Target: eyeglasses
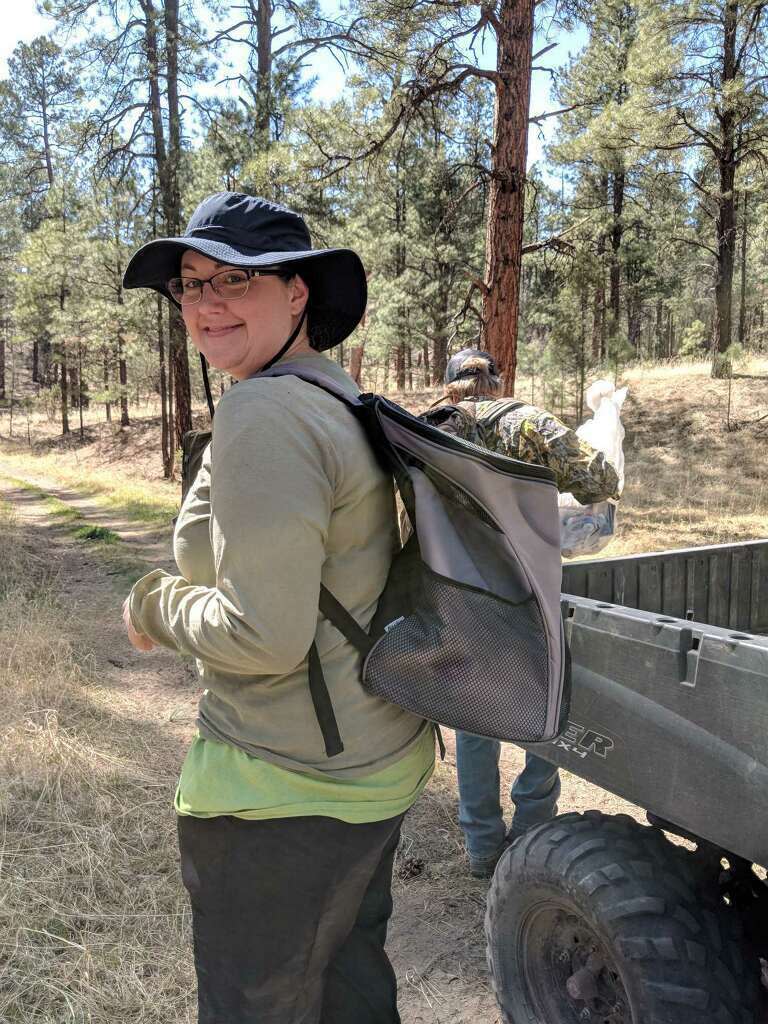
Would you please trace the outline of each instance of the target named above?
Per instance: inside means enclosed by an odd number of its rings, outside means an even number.
[[[247,269],[235,269],[222,271],[207,279],[200,279],[189,277],[173,277],[166,284],[171,297],[182,305],[191,305],[201,301],[205,284],[209,283],[215,294],[224,299],[238,299],[244,297],[248,290],[252,278],[264,276],[290,276],[284,269],[275,268]]]

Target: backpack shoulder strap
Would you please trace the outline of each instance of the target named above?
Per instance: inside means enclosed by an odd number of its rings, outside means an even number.
[[[294,376],[325,391],[351,408],[357,408],[362,404],[357,396],[351,394],[329,375],[325,374],[321,371],[307,367],[300,361],[288,362],[277,364],[268,370],[254,374],[252,379],[267,377]]]
[[[308,656],[308,674],[310,693],[316,716],[324,742],[327,756],[331,758],[344,750],[316,644],[313,640]],[[349,394],[337,381],[320,371],[311,369],[297,361],[281,363],[253,377],[294,376],[321,389],[343,403],[353,412],[360,412],[364,404],[357,396]],[[363,657],[370,651],[374,641],[327,588],[321,582],[319,598],[319,611],[357,650]]]
[[[514,399],[503,398],[493,402],[483,416],[478,418],[478,423],[484,428],[489,428],[494,426],[504,415],[528,404],[528,403]]]

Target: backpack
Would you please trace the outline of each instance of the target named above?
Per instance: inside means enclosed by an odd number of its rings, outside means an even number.
[[[555,738],[566,721],[570,689],[570,666],[560,609],[561,564],[555,475],[548,469],[503,456],[453,436],[411,414],[385,397],[373,394],[349,395],[329,376],[288,361],[254,376],[295,376],[318,387],[345,404],[360,423],[382,467],[393,476],[413,529],[410,537],[394,559],[369,630],[365,631],[327,588],[320,586],[319,610],[361,654],[361,683],[368,692],[438,724],[504,741],[537,742]],[[329,758],[344,750],[315,642],[308,653],[310,692]],[[197,431],[189,443],[201,453],[204,446]],[[191,473],[194,460],[185,458],[185,468]]]

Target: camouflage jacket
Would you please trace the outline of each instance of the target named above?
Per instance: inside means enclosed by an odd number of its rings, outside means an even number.
[[[427,414],[425,418],[432,422],[439,421],[440,429],[504,455],[550,468],[555,474],[559,491],[572,493],[575,499],[582,504],[590,504],[610,498],[618,498],[618,477],[613,467],[601,453],[579,438],[575,432],[550,413],[526,404],[504,414],[489,427],[483,426],[482,419],[495,403],[491,400],[471,400]]]

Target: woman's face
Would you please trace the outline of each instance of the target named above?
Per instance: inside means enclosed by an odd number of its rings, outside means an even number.
[[[182,308],[182,315],[191,340],[212,366],[242,380],[261,369],[280,349],[294,329],[308,298],[308,288],[298,275],[287,282],[276,276],[252,277],[246,295],[236,300],[220,298],[207,283],[200,301]],[[234,269],[229,265],[219,263],[188,249],[182,257],[180,274],[184,278],[190,277],[205,280],[225,269]],[[311,351],[304,324],[290,352]]]

